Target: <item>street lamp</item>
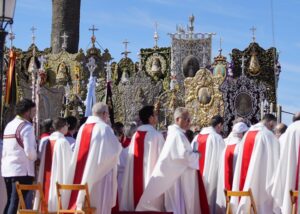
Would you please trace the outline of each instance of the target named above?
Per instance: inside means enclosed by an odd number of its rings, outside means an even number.
[[[7,33],[5,30],[8,24],[12,24],[13,22],[14,11],[15,11],[16,0],[0,0],[0,131],[2,131],[2,113],[3,111],[2,106],[3,108],[2,102],[3,82],[3,66],[4,54],[4,50],[5,40]]]

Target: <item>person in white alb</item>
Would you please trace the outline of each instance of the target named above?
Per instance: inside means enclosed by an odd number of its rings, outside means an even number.
[[[234,172],[238,153],[239,149],[239,144],[241,141],[244,134],[249,128],[246,124],[242,122],[238,122],[233,126],[232,131],[229,135],[224,141],[225,141],[225,148],[223,152],[222,153],[219,166],[218,179],[217,192],[217,196],[216,203],[217,201],[216,213],[225,213],[226,205],[226,199],[224,193],[224,189],[231,191],[232,189],[232,185]]]
[[[251,188],[257,209],[258,213],[272,213],[273,203],[273,199],[271,195],[274,179],[275,172],[279,158],[279,142],[272,131],[275,127],[277,119],[273,114],[265,114],[262,121],[250,127],[240,143],[238,156],[237,158],[235,171],[233,180],[232,191],[247,191]],[[231,197],[232,209],[238,213],[247,213],[250,205],[250,201],[249,197]]]
[[[16,182],[23,184],[32,184],[35,174],[35,167],[34,163],[37,158],[37,144],[32,123],[31,124],[32,119],[35,114],[35,103],[28,99],[22,99],[16,106],[16,112],[17,116],[13,120],[9,122],[5,128],[4,132],[3,141],[3,146],[1,166],[1,173],[4,178],[6,187],[7,195],[7,202],[4,213],[13,214],[17,212],[19,199],[17,195],[16,188]],[[23,192],[24,198],[25,198],[28,192]]]
[[[175,214],[204,214],[209,213],[207,201],[201,176],[200,178],[197,173],[199,158],[198,152],[193,150],[185,134],[186,130],[188,130],[190,125],[190,116],[188,110],[182,107],[178,107],[174,113],[174,124],[168,127],[168,133],[167,138],[155,167],[148,183],[140,199],[136,209],[138,211],[163,211],[172,212]],[[162,197],[158,205],[155,200]],[[165,210],[160,210],[162,206]]]
[[[75,140],[74,135],[77,130],[78,125],[78,121],[76,117],[72,116],[69,116],[64,119],[66,119],[68,124],[69,124],[69,126],[67,134],[65,134],[65,136],[69,143],[71,147],[72,151],[74,151],[76,139]]]
[[[218,178],[218,172],[219,162],[225,145],[222,137],[220,134],[223,128],[224,121],[222,117],[218,115],[213,116],[210,122],[210,126],[203,128],[199,134],[195,137],[192,143],[192,147],[200,153],[199,168],[199,173],[203,176],[203,180],[210,210],[210,213],[215,213],[216,203],[217,182]]]
[[[164,139],[161,133],[156,130],[154,126],[158,123],[157,115],[154,109],[154,106],[145,106],[139,111],[139,115],[141,122],[142,120],[143,125],[139,126],[137,130],[133,136],[129,147],[127,161],[123,178],[122,189],[122,193],[120,203],[120,211],[134,211],[137,204],[149,180],[162,148],[164,143]]]
[[[71,160],[72,154],[71,146],[67,140],[64,135],[68,132],[68,124],[66,119],[59,117],[54,120],[53,125],[55,131],[50,136],[48,141],[43,145],[42,149],[41,162],[37,181],[41,183],[43,188],[44,198],[48,205],[48,211],[53,212],[57,210],[57,201],[56,186],[56,182],[63,183],[67,182],[66,178],[68,174],[69,165]],[[35,209],[39,203],[40,197],[39,192],[37,192],[35,197],[35,201],[34,205]],[[62,197],[62,201],[67,200],[66,197]]]
[[[274,178],[274,183],[272,191],[272,195],[274,199],[275,203],[273,210],[274,213],[291,213],[291,204],[290,191],[298,191],[299,180],[300,158],[300,112],[299,112],[294,115],[293,119],[293,123],[289,126],[284,134],[279,139],[283,141],[282,143],[280,152],[281,154],[276,172]],[[298,208],[299,211],[299,205]]]
[[[80,127],[77,137],[74,152],[70,163],[69,176],[69,183],[78,184],[88,184],[91,201],[91,206],[96,207],[96,214],[111,214],[111,208],[115,206],[117,193],[117,166],[120,152],[122,147],[110,126],[108,125],[109,117],[108,107],[106,104],[99,102],[92,107],[93,116],[89,116],[86,122]],[[73,191],[70,197],[68,208],[72,209],[81,208],[84,204],[85,193]]]

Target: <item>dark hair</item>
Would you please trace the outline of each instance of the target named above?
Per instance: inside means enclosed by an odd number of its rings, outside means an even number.
[[[267,122],[273,121],[277,121],[277,119],[273,114],[267,113],[269,114],[265,114],[263,117],[263,120]]]
[[[144,106],[139,112],[139,117],[143,125],[144,124],[149,124],[149,118],[154,115],[154,106]]]
[[[194,137],[194,132],[191,130],[187,130],[185,133],[186,136],[190,143],[193,141]]]
[[[53,123],[53,126],[56,131],[60,130],[62,128],[67,124],[67,120],[65,118],[59,117],[55,119]]]
[[[223,124],[224,122],[223,116],[222,118],[220,115],[216,115],[212,117],[210,121],[210,125],[213,127],[215,127],[219,124]]]
[[[119,137],[120,136],[124,135],[124,131],[123,130],[124,126],[123,123],[119,122],[115,122],[117,123],[114,123],[112,128],[113,128],[115,135]]]
[[[68,130],[71,131],[76,129],[77,127],[77,123],[78,121],[76,117],[72,116],[68,116],[64,119],[66,119],[68,124],[69,124],[69,126]]]
[[[16,110],[15,110],[17,115],[22,115],[28,111],[36,106],[34,102],[32,100],[28,99],[24,98],[26,99],[23,99],[16,104]]]
[[[294,114],[293,117],[293,122],[298,121],[300,120],[300,112],[298,112]]]
[[[49,118],[44,120],[43,121],[41,124],[41,132],[43,133],[47,133],[51,132],[51,128],[53,128],[53,120]]]
[[[277,125],[275,129],[277,129],[277,131],[281,134],[282,134],[287,130],[287,126],[285,124],[281,123],[277,124]]]

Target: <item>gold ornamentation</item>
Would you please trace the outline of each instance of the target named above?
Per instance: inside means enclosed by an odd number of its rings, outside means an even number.
[[[224,108],[224,104],[222,99],[222,95],[219,89],[220,86],[224,80],[224,78],[222,75],[218,75],[214,76],[208,69],[200,69],[193,78],[186,78],[184,82],[185,90],[185,105],[189,110],[192,116],[192,125],[196,126],[197,125],[201,127],[208,126],[210,120],[213,116],[218,114],[223,115]]]

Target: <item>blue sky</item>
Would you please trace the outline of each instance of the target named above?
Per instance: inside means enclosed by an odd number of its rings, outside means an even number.
[[[95,34],[102,47],[108,48],[115,59],[119,60],[124,49],[122,42],[125,38],[130,42],[129,47],[132,59],[137,60],[137,54],[140,48],[147,48],[153,46],[154,21],[158,22],[159,46],[170,46],[170,39],[167,33],[173,33],[176,29],[176,24],[186,25],[191,14],[195,15],[195,30],[199,32],[213,32],[217,34],[213,40],[213,56],[217,55],[220,37],[222,37],[223,43],[222,47],[224,55],[228,55],[233,48],[243,49],[247,47],[251,41],[251,33],[249,29],[254,25],[257,29],[256,34],[257,42],[265,49],[275,45],[280,52],[280,59],[282,70],[279,83],[278,100],[285,111],[295,112],[300,110],[299,93],[300,77],[300,32],[299,28],[300,20],[299,10],[300,6],[300,0],[273,0],[275,42],[273,42],[272,31],[271,6],[271,0],[254,0],[250,1],[224,0],[81,0],[80,48],[86,50],[90,40],[91,32],[87,30],[94,24],[99,29]],[[23,49],[27,49],[31,43],[31,34],[30,29],[33,25],[37,28],[36,37],[36,44],[41,49],[49,47],[51,34],[51,15],[52,11],[51,0],[17,0],[13,29],[16,35],[14,45]],[[290,123],[291,119],[290,115],[283,115],[284,122]]]

